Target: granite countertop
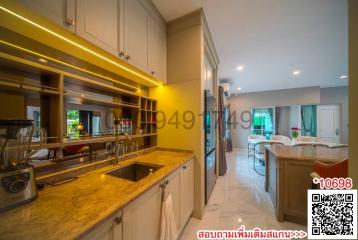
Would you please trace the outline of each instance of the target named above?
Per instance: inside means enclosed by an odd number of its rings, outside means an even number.
[[[49,186],[39,192],[38,198],[34,201],[25,205],[0,214],[0,239],[71,239],[77,238],[90,230],[115,213],[125,205],[159,182],[180,166],[193,157],[192,153],[187,152],[158,150],[130,159],[126,160],[116,166],[110,166],[96,170],[80,176],[75,181],[58,186]],[[151,175],[137,182],[136,183],[104,174],[106,171],[130,164],[133,162],[140,162],[160,165],[164,166]]]
[[[332,162],[336,162],[348,159],[348,147],[338,148],[330,148],[322,146],[314,146],[316,147],[308,146],[293,146],[277,145],[265,146],[271,152],[278,158],[283,160],[288,159],[294,160],[315,161],[327,162],[328,163]]]

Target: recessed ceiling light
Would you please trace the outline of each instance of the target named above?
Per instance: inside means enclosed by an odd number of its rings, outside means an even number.
[[[339,77],[341,78],[339,79],[345,79],[349,77],[347,75],[343,75]]]
[[[292,74],[295,76],[299,75],[301,72],[300,70],[294,70]]]
[[[81,97],[85,97],[85,95],[83,94],[81,94]]]
[[[48,61],[47,60],[43,58],[39,58],[38,61],[43,63],[47,63]]]
[[[241,65],[240,64],[237,68],[238,71],[240,71],[244,70],[245,66]]]
[[[243,89],[240,87],[238,87],[237,90],[240,91]]]

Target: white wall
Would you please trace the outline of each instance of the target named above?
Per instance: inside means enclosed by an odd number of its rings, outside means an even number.
[[[291,123],[291,117],[290,115],[291,113],[289,105],[284,107],[280,107],[276,108],[276,111],[279,111],[279,119],[278,126],[274,126],[277,128],[278,128],[278,134],[281,135],[288,136],[290,135]]]
[[[243,123],[241,117],[242,111],[251,111],[252,107],[286,106],[294,105],[317,104],[341,104],[342,108],[342,143],[346,143],[348,138],[348,100],[347,87],[324,88],[320,89],[319,87],[309,87],[307,88],[287,89],[283,90],[247,93],[238,94],[238,95],[229,97],[229,102],[231,105],[231,112],[236,111],[237,120],[239,124],[231,129],[233,145],[235,147],[239,147],[243,148],[247,147],[247,139],[250,134],[250,128],[248,128],[249,123]],[[294,117],[294,113],[291,114],[290,125],[300,127],[299,116]],[[292,112],[298,113],[297,109],[292,106]],[[247,120],[248,114],[244,115],[244,120]]]
[[[320,103],[323,104],[327,105],[332,104],[340,104],[341,106],[341,142],[347,144],[348,142],[348,114],[349,116],[348,109],[348,87],[345,86],[343,87],[322,88],[321,90],[320,97]]]
[[[301,126],[301,119],[300,110],[300,106],[296,105],[297,106],[290,106],[290,128],[295,127],[296,127],[300,128]]]
[[[243,93],[236,96],[230,96],[229,101],[231,105],[231,112],[236,111],[237,120],[239,124],[238,124],[235,129],[233,125],[231,130],[232,136],[233,146],[236,147],[247,148],[247,139],[250,134],[250,128],[248,123],[243,123],[241,116],[242,112],[247,111],[251,111],[252,106],[253,107],[286,106],[294,105],[311,104],[320,104],[320,87],[309,87],[307,88],[286,89],[284,90],[270,91],[250,93]],[[244,116],[244,120],[247,120],[248,117],[246,113]]]
[[[301,127],[300,114],[300,106],[298,105],[294,105],[292,106],[276,107],[276,112],[278,109],[279,113],[278,132],[279,135],[282,135],[290,137],[291,135],[291,128],[296,127],[300,128]]]

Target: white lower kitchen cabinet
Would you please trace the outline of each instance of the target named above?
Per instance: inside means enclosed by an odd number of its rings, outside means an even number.
[[[155,240],[159,239],[160,233],[161,200],[162,190],[158,184],[154,187],[137,199],[123,208],[123,239],[128,240],[151,239]],[[191,215],[194,207],[194,168],[193,159],[192,159],[186,163],[167,177],[162,182],[167,182],[165,193],[166,197],[171,194],[173,202],[173,210],[178,234],[180,234]]]
[[[166,197],[170,194],[172,198],[173,203],[172,203],[175,220],[178,233],[181,228],[181,220],[180,216],[181,212],[180,213],[181,205],[181,197],[180,199],[181,191],[180,185],[181,183],[181,169],[178,169],[168,177],[166,179],[168,183],[165,189],[165,193]]]
[[[192,158],[190,161],[189,161],[181,167],[181,179],[180,177],[181,182],[180,186],[181,186],[180,190],[181,214],[181,229],[183,229],[188,220],[191,216],[192,213],[194,209],[194,162]]]
[[[177,229],[179,234],[181,233],[192,213],[194,208],[194,168],[193,159],[183,165],[166,178],[168,184],[165,189],[166,197],[171,193],[173,204],[173,211]]]
[[[86,235],[83,239],[88,240],[140,240],[144,239],[149,240],[158,240],[160,236],[161,207],[162,191],[160,184],[167,183],[165,190],[165,196],[172,195],[174,216],[178,233],[180,234],[191,215],[194,207],[194,167],[193,158],[172,173],[162,181],[151,188],[136,199],[124,206],[123,211],[121,210],[116,214],[101,224]]]
[[[124,207],[123,212],[123,240],[140,240],[144,239],[149,240],[159,240],[160,222],[161,192],[160,184],[157,184],[141,196],[135,200]]]
[[[123,234],[122,214],[122,210],[120,210],[113,216],[106,220],[87,234],[81,239],[86,240],[122,240],[123,238],[122,234]]]

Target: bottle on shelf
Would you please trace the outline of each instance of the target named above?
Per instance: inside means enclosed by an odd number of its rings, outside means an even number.
[[[133,121],[134,120],[130,119],[130,125],[129,132],[132,136],[134,132],[133,129],[134,131],[133,125]]]
[[[134,131],[133,120],[131,119],[125,118],[121,118],[123,119],[115,119],[114,122],[114,130],[116,134],[127,134],[132,135]]]
[[[122,120],[124,121],[124,129],[123,133],[127,133],[128,126],[127,119]]]
[[[120,121],[120,133],[121,135],[124,131],[124,122],[122,118]]]

